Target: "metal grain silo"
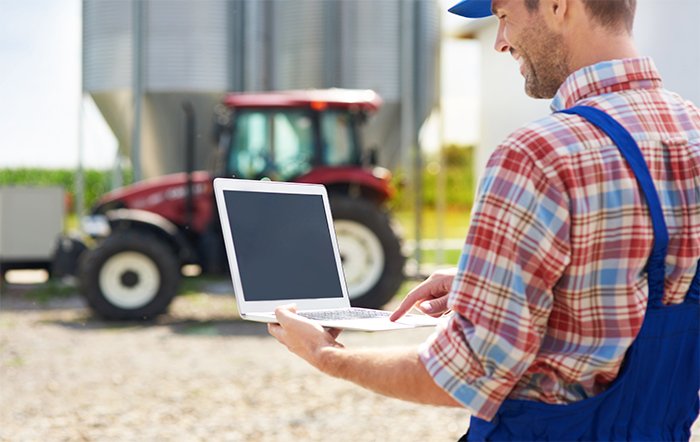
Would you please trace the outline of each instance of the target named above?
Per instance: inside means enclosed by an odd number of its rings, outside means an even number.
[[[382,163],[393,165],[400,159],[400,146],[412,142],[401,134],[402,113],[410,112],[414,133],[435,99],[435,72],[439,38],[437,5],[435,0],[267,0],[83,0],[83,87],[93,98],[120,142],[120,151],[132,159],[136,177],[149,177],[184,169],[183,116],[180,104],[186,100],[193,102],[198,119],[196,167],[206,168],[212,148],[210,137],[213,110],[223,92],[336,87],[374,89],[385,99],[385,105],[368,128],[367,141],[380,147]]]
[[[209,0],[202,2],[183,0],[162,0],[130,1],[108,0],[89,1],[83,2],[83,68],[84,90],[91,94],[101,112],[119,140],[120,148],[131,157],[136,177],[154,176],[182,169],[184,163],[183,132],[181,103],[185,100],[191,101],[200,115],[209,116],[221,93],[231,87],[230,58],[226,56],[232,44],[227,16],[232,4],[224,0]],[[198,163],[204,163],[209,141],[199,136],[197,141]],[[208,118],[199,118],[198,134],[207,134],[212,121]]]
[[[91,95],[117,139],[121,149],[129,149],[132,124],[132,96],[131,92],[133,57],[132,20],[131,4],[127,2],[83,2],[83,41],[82,68],[83,90]]]

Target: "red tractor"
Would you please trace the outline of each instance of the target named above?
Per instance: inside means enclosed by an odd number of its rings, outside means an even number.
[[[253,179],[265,179],[324,184],[328,189],[351,302],[356,306],[380,307],[391,299],[404,279],[403,269],[405,261],[398,236],[392,227],[385,203],[393,194],[388,170],[374,166],[374,160],[362,146],[360,130],[367,118],[381,106],[381,98],[372,91],[330,89],[249,94],[237,93],[227,95],[223,102],[226,112],[219,116],[217,170],[214,174],[203,171],[180,173],[143,181],[105,194],[92,210],[92,235],[96,244],[81,254],[78,274],[81,290],[92,309],[103,317],[111,319],[147,319],[165,312],[177,292],[183,266],[192,264],[200,266],[202,274],[227,274],[228,268],[220,227],[215,212],[212,185],[213,175]],[[192,117],[188,121],[188,164],[192,164],[193,122]]]

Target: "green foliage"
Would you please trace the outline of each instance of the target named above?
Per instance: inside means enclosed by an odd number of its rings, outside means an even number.
[[[33,168],[21,168],[17,169],[0,169],[0,186],[58,186],[63,187],[72,203],[69,211],[74,212],[76,205],[74,199],[76,195],[76,174],[75,170],[60,169],[56,170]],[[105,193],[110,190],[112,171],[90,170],[84,170],[85,207],[89,208]],[[130,182],[131,174],[127,172],[125,182]]]
[[[475,190],[475,181],[473,167],[473,148],[463,146],[451,145],[443,148],[446,178],[446,201],[448,208],[468,212],[472,207]],[[76,195],[76,174],[74,170],[62,169],[55,170],[32,168],[23,168],[19,169],[0,169],[0,186],[60,186],[64,188],[73,204],[69,212],[74,212],[76,205],[74,199]],[[111,189],[112,171],[84,170],[85,194],[84,207],[89,208],[105,193]],[[438,174],[440,174],[440,157],[436,154],[425,159],[422,177],[423,185],[423,201],[425,210],[436,208]],[[414,198],[410,184],[410,175],[400,169],[394,172],[394,183],[398,191],[391,204],[392,209],[396,211],[413,210]],[[127,170],[124,174],[123,183],[132,183],[131,172]]]
[[[59,281],[51,279],[45,283],[37,286],[28,291],[24,296],[41,304],[45,304],[54,299],[68,298],[74,296],[77,292],[77,288],[71,285],[63,283]]]
[[[464,239],[469,225],[470,217],[470,211],[466,209],[462,209],[448,208],[445,212],[439,213],[433,209],[424,209],[422,213],[422,227],[421,232],[422,238],[436,238],[439,236],[438,231],[438,224],[441,220],[442,226],[442,232],[445,237],[454,239],[457,238]],[[403,238],[411,240],[415,238],[415,227],[416,215],[414,211],[409,210],[392,211],[394,219],[402,229],[400,231]]]
[[[472,207],[475,191],[475,174],[473,169],[474,151],[473,147],[450,145],[443,148],[445,170],[441,172],[439,154],[435,154],[425,159],[422,177],[422,198],[425,209],[435,209],[437,202],[438,175],[442,173],[446,173],[445,199],[448,208],[469,211]],[[394,174],[394,184],[399,191],[391,205],[394,210],[407,210],[413,208],[415,198],[410,185],[410,173],[399,169]]]

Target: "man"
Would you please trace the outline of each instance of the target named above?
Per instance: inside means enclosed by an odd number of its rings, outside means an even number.
[[[451,309],[449,320],[420,348],[375,351],[344,348],[336,339],[338,331],[327,331],[294,314],[294,306],[277,309],[278,324],[268,326],[271,335],[324,373],[348,380],[385,395],[426,404],[464,406],[472,415],[468,439],[689,439],[689,429],[698,413],[699,343],[697,294],[700,282],[700,110],[664,88],[651,60],[637,55],[631,34],[636,0],[462,0],[450,12],[474,18],[495,14],[499,21],[495,50],[513,55],[525,80],[525,92],[535,98],[551,98],[554,112],[572,108],[572,114],[558,112],[515,131],[494,151],[482,180],[458,271],[436,273],[409,294],[393,315],[394,320],[413,307],[436,317]]]

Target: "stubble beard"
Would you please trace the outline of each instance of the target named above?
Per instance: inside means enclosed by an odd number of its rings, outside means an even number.
[[[567,53],[564,48],[561,35],[549,30],[543,20],[535,20],[522,35],[521,42],[525,42],[521,49],[521,55],[524,59],[525,89],[526,94],[534,98],[545,98],[549,99],[553,97],[570,72]]]

